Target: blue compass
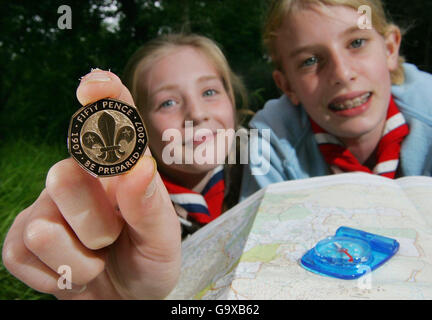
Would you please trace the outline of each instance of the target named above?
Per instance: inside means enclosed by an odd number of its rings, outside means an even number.
[[[330,237],[319,242],[314,249],[314,253],[320,263],[337,265],[339,266],[352,267],[360,263],[365,263],[371,260],[371,249],[368,243],[362,240],[349,238],[350,237],[343,237],[333,236],[335,237]]]
[[[370,233],[346,227],[341,227],[337,230],[335,235],[324,239],[320,241],[301,258],[300,262],[301,266],[310,271],[323,275],[344,279],[355,279],[379,267],[396,253],[399,247],[399,243],[396,240]]]

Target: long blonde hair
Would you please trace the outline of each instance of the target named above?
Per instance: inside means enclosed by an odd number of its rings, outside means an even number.
[[[275,39],[284,19],[291,13],[311,5],[322,5],[326,6],[337,5],[342,5],[352,8],[357,11],[360,6],[365,5],[369,6],[371,8],[373,28],[384,37],[386,37],[391,29],[396,26],[394,23],[390,22],[386,16],[384,8],[381,0],[276,0],[271,3],[264,25],[263,36],[263,43],[271,57],[274,64],[277,69],[281,69],[280,61],[275,44]],[[402,84],[404,81],[404,77],[403,62],[406,60],[401,56],[399,56],[399,64],[397,69],[391,72],[391,79],[393,84]]]
[[[236,108],[236,99],[241,99],[241,109],[247,105],[247,95],[245,87],[242,81],[231,69],[222,51],[214,41],[202,35],[177,33],[172,34],[163,35],[148,42],[138,49],[130,58],[125,68],[123,76],[123,80],[130,91],[139,111],[143,113],[148,102],[147,88],[140,87],[144,92],[139,93],[139,81],[142,73],[148,71],[157,60],[172,52],[179,47],[186,46],[192,47],[201,51],[213,64],[220,75],[225,89],[231,101],[234,108]],[[236,125],[240,120],[236,118]]]

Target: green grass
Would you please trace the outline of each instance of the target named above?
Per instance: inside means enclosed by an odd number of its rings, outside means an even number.
[[[58,161],[67,157],[66,143],[53,145],[46,142],[30,141],[22,139],[10,139],[6,141],[0,141],[0,239],[2,248],[5,237],[16,215],[25,208],[34,202],[44,187],[46,174],[51,166]],[[15,278],[8,272],[1,261],[0,268],[0,299],[26,299],[30,300],[53,299],[53,296],[37,292]]]

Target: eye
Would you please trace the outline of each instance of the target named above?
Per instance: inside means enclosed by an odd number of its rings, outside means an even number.
[[[355,40],[351,42],[350,47],[355,49],[364,46],[364,45],[366,41],[366,39],[355,39]]]
[[[170,99],[168,100],[167,100],[161,103],[159,107],[162,108],[168,108],[173,106],[177,103],[174,100]]]
[[[313,56],[314,57],[311,57],[307,59],[302,62],[301,67],[308,67],[312,66],[317,63],[318,63],[318,58]]]
[[[205,97],[214,96],[217,92],[216,90],[212,89],[207,89],[209,90],[205,90],[203,93],[204,98]]]

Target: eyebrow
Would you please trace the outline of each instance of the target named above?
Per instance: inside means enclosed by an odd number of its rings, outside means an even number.
[[[178,88],[178,85],[166,84],[168,85],[164,85],[156,89],[153,94],[154,95],[162,91],[166,91],[171,90]],[[197,79],[197,82],[206,82],[214,80],[220,80],[220,78],[218,76],[214,75],[205,75],[207,76],[202,76]]]
[[[198,78],[197,82],[205,82],[215,80],[220,80],[220,77],[215,75],[209,75],[207,76],[203,76],[199,78]]]
[[[368,29],[364,30],[366,29],[361,29],[356,25],[357,26],[353,26],[345,30],[342,34],[343,35],[348,35],[353,33],[360,32],[368,31]]]
[[[303,46],[296,49],[291,53],[290,53],[289,57],[292,58],[296,56],[304,51],[308,51],[317,47],[319,47],[319,45],[305,45],[307,46]],[[349,28],[343,31],[340,35],[341,37],[358,32],[362,32],[366,31],[361,29],[357,26],[353,26]]]
[[[162,91],[166,91],[173,90],[179,87],[177,85],[173,85],[167,84],[169,85],[164,85],[158,88],[152,93],[153,96]]]

